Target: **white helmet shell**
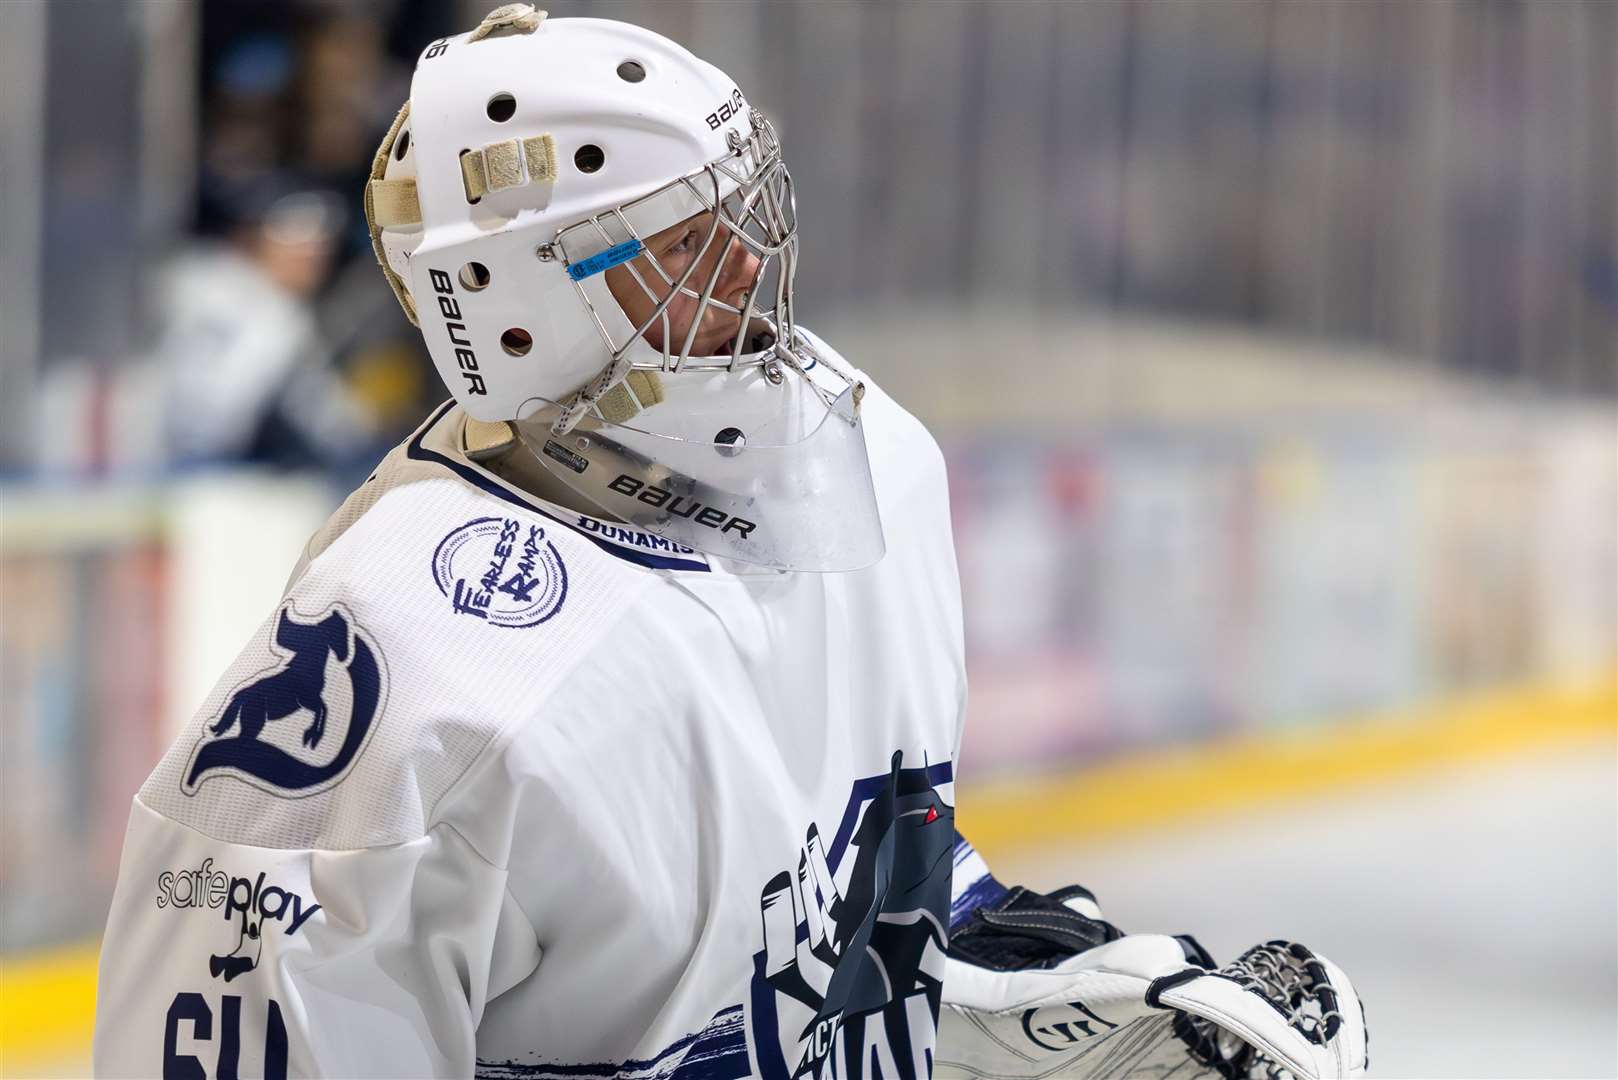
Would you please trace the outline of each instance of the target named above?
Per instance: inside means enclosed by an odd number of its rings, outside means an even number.
[[[743,94],[723,72],[656,33],[622,22],[581,18],[547,20],[521,5],[536,26],[504,25],[484,37],[477,31],[435,41],[418,58],[407,111],[384,146],[388,158],[380,179],[413,181],[420,220],[373,227],[386,265],[406,292],[442,380],[470,415],[484,421],[520,418],[547,402],[562,401],[614,361],[614,342],[627,341],[635,366],[655,366],[664,356],[640,339],[597,273],[580,276],[581,265],[630,236],[644,237],[708,208],[691,185],[668,185],[733,153],[748,124]],[[557,242],[562,230],[611,211],[629,230],[620,236],[599,228],[570,232],[565,254]],[[666,197],[627,204],[667,186]]]
[[[441,377],[468,414],[478,421],[516,421],[515,434],[554,476],[606,513],[715,555],[784,570],[845,571],[869,565],[882,556],[884,543],[860,415],[863,383],[792,318],[798,230],[792,184],[773,128],[722,72],[657,34],[624,23],[591,19],[546,20],[528,4],[512,4],[491,13],[477,30],[430,44],[418,62],[410,98],[377,153],[366,193],[367,218],[378,257],[407,314],[419,325]],[[707,229],[700,246],[665,264],[644,240],[700,213]],[[619,265],[650,302],[635,326],[607,285],[607,270]],[[698,329],[711,311],[732,338],[724,354],[695,355]],[[727,266],[753,276],[720,279]]]

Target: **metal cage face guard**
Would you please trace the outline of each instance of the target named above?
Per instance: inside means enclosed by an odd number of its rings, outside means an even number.
[[[559,230],[554,246],[569,268],[580,298],[594,317],[615,360],[636,340],[661,323],[663,343],[660,363],[635,362],[633,367],[667,371],[721,367],[728,370],[766,363],[769,349],[742,360],[751,322],[762,321],[778,341],[791,339],[792,279],[796,269],[797,227],[793,186],[772,124],[755,109],[751,114],[752,134],[744,139],[732,132],[732,154],[619,207]],[[710,214],[708,231],[691,263],[678,278],[671,274],[648,248],[634,221],[656,219],[658,209],[682,204]],[[583,284],[584,278],[624,261],[637,285],[657,308],[626,340],[615,340]],[[760,260],[760,268],[745,308],[738,308],[711,295],[733,247],[739,244]],[[709,308],[742,317],[728,357],[692,357],[691,349],[700,321]],[[677,294],[700,301],[679,349],[672,349],[667,308]],[[581,272],[575,269],[583,259],[574,252],[599,251],[602,244],[617,254]],[[707,278],[694,286],[695,272],[717,242],[721,247]],[[645,260],[668,292],[661,298],[634,263]],[[759,293],[766,293],[770,302],[759,305]]]
[[[806,364],[794,328],[793,297],[798,248],[795,190],[775,130],[761,112],[750,111],[750,135],[730,134],[731,153],[642,197],[559,230],[549,251],[563,260],[579,297],[602,336],[613,360],[581,390],[556,423],[558,435],[569,429],[604,394],[635,368],[669,373],[703,370],[736,370],[783,363],[801,372]],[[705,213],[708,226],[700,247],[677,276],[645,244],[648,234]],[[646,319],[617,335],[609,325],[627,321],[618,303],[589,279],[621,264],[654,307]],[[737,245],[760,263],[741,307],[715,297],[714,291]],[[736,318],[737,330],[724,354],[692,355],[697,333],[710,310]],[[668,310],[678,296],[697,301],[683,337],[676,338]],[[649,266],[657,281],[649,281],[640,266]],[[653,328],[659,330],[660,345],[652,343]],[[707,274],[698,276],[698,269],[711,261]],[[643,341],[652,354],[634,347]],[[597,305],[612,303],[611,313]]]
[[[530,398],[515,426],[522,441],[550,472],[605,511],[635,526],[709,554],[776,569],[827,572],[857,570],[878,562],[886,550],[859,410],[865,387],[794,325],[793,295],[798,239],[794,190],[774,127],[753,109],[749,135],[731,134],[729,154],[638,198],[558,230],[548,255],[560,258],[611,355],[611,362],[566,402]],[[597,403],[636,369],[668,375],[670,382],[710,378],[733,381],[731,393],[742,391],[726,421],[757,427],[731,428],[738,441],[721,443],[653,430],[655,412],[631,424],[611,422]],[[699,248],[676,274],[644,242],[656,232],[705,213],[708,226]],[[740,307],[713,294],[737,245],[760,263]],[[602,279],[604,272],[621,265],[653,306],[645,318],[634,324]],[[710,310],[736,320],[736,331],[720,354],[692,354],[698,331]],[[683,335],[676,336],[669,309],[678,296],[696,301]],[[750,407],[743,387],[751,370],[761,383]]]

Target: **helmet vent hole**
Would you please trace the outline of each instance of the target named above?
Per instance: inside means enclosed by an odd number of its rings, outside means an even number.
[[[501,92],[490,98],[486,106],[486,112],[490,120],[498,123],[502,123],[509,120],[515,114],[516,104],[514,97],[510,93]]]
[[[593,173],[601,169],[604,164],[604,153],[600,147],[594,144],[586,144],[578,148],[574,156],[575,166],[583,173]]]
[[[638,62],[631,60],[625,60],[617,67],[616,71],[620,78],[629,83],[638,83],[644,80],[646,73],[644,67]]]
[[[482,290],[490,284],[491,278],[490,272],[484,264],[474,261],[463,264],[459,272],[459,279],[469,292],[477,292]]]
[[[514,356],[525,356],[532,347],[533,341],[529,332],[521,328],[512,327],[506,330],[501,336],[500,342],[503,349],[507,354]]]
[[[396,141],[394,151],[394,158],[398,161],[402,161],[408,151],[410,143],[410,138],[409,129],[401,131]]]

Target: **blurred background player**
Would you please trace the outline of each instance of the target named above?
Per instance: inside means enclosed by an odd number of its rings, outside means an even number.
[[[939,432],[951,464],[973,676],[968,772],[1046,776],[1032,819],[1018,799],[979,788],[976,836],[1005,877],[1051,886],[1077,879],[1150,926],[1176,917],[1157,897],[1195,886],[1224,928],[1195,926],[1223,956],[1290,911],[1295,935],[1340,956],[1359,923],[1251,865],[1248,850],[1318,850],[1325,822],[1353,822],[1330,842],[1347,886],[1368,879],[1422,883],[1366,900],[1392,935],[1353,943],[1361,989],[1381,1002],[1378,1068],[1418,1074],[1611,1073],[1611,781],[1613,504],[1613,11],[1606,4],[927,6],[552,5],[552,14],[604,14],[646,23],[708,52],[734,49],[737,76],[783,124],[817,225],[801,286],[830,332]],[[5,286],[5,656],[5,985],[53,990],[6,994],[3,1068],[85,1042],[83,953],[36,953],[99,926],[130,791],[280,590],[285,562],[329,508],[335,483],[239,474],[208,493],[157,474],[160,411],[135,359],[150,341],[148,259],[200,224],[196,163],[233,156],[247,167],[362,173],[418,43],[477,20],[484,5],[149,5],[5,5]],[[350,233],[318,305],[337,324],[338,370],[405,426],[430,403],[414,332],[377,292],[364,236]],[[1286,813],[1241,813],[1230,778],[1308,743],[1329,768]],[[1564,1068],[1493,1023],[1499,970],[1510,971],[1511,1010],[1557,1040]],[[1041,393],[987,393],[963,374],[992,339],[1005,370]],[[836,68],[754,63],[786,38]],[[1012,839],[1038,826],[1051,838],[1018,870]],[[937,221],[957,222],[950,248],[981,259],[940,258]],[[318,114],[324,138],[313,148],[301,117]],[[1210,891],[1237,865],[1243,886]],[[1422,962],[1441,940],[1444,971]]]
[[[196,244],[175,256],[157,297],[155,363],[161,366],[166,456],[175,464],[270,462],[293,468],[319,467],[337,474],[368,468],[378,453],[375,412],[331,366],[331,348],[319,326],[312,300],[327,281],[342,225],[342,205],[333,195],[316,190],[277,191],[266,181],[267,190],[238,194],[225,242]]]

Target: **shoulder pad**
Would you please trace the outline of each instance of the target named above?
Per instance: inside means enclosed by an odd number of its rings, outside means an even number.
[[[282,848],[361,848],[403,842],[424,835],[443,797],[501,735],[534,715],[569,670],[598,645],[638,592],[661,579],[602,552],[590,539],[550,519],[439,475],[385,491],[308,563],[142,788],[141,800],[158,813],[227,842]]]

